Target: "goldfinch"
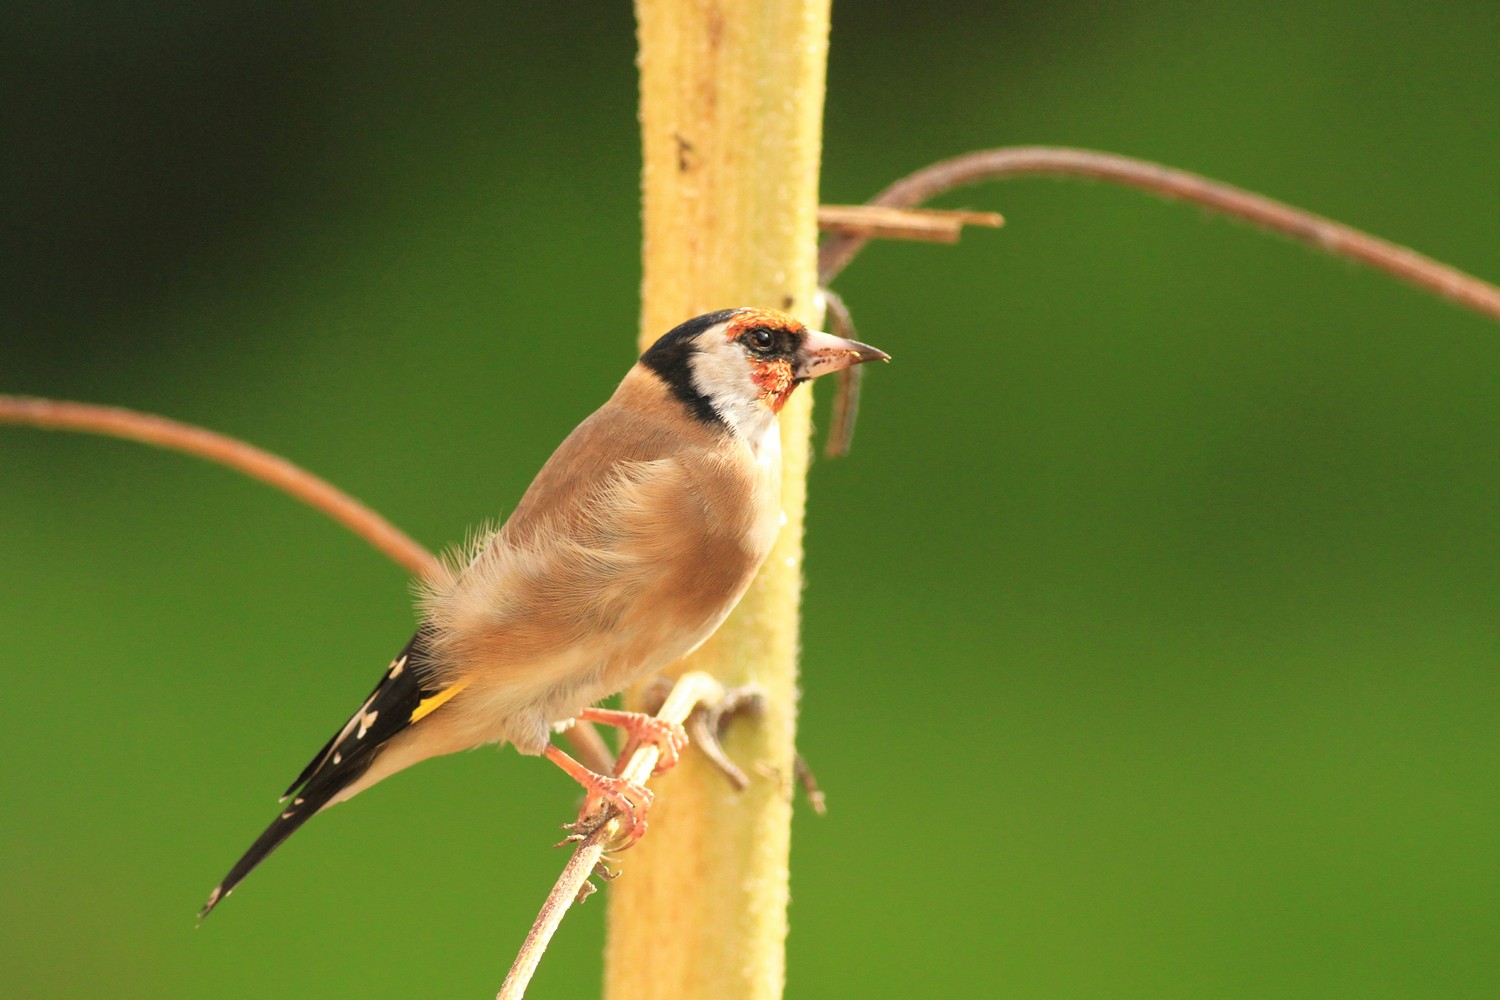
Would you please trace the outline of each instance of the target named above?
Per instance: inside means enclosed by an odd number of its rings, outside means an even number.
[[[692,652],[714,632],[741,598],[779,531],[781,458],[777,414],[801,382],[888,355],[867,345],[812,330],[780,312],[743,307],[701,315],[664,334],[640,358],[608,401],[574,430],[544,465],[505,524],[423,584],[418,629],[359,708],[298,776],[283,799],[284,809],[214,889],[200,914],[205,917],[259,863],[314,814],[421,760],[486,744],[511,742],[522,754],[546,755],[599,799],[619,805],[636,838],[643,829],[649,790],[586,769],[548,741],[553,728],[578,718],[624,727],[636,738],[657,741],[669,766],[682,742],[681,731],[637,714],[596,709],[593,704]]]

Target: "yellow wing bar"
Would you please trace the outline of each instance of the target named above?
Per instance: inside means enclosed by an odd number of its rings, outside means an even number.
[[[412,713],[409,721],[414,724],[440,707],[458,693],[468,686],[468,681],[461,681],[427,698],[423,699]]]

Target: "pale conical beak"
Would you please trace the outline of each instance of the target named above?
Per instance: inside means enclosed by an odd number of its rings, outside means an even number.
[[[808,330],[805,334],[798,356],[794,377],[801,379],[811,379],[870,361],[888,361],[891,357],[881,350],[859,342],[834,336],[824,332]]]

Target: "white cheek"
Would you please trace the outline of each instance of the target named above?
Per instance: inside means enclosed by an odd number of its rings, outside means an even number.
[[[759,458],[774,447],[768,437],[775,438],[774,449],[779,456],[779,440],[775,415],[758,397],[756,387],[750,379],[746,359],[738,349],[726,344],[721,349],[700,350],[691,360],[694,383],[737,436],[741,438]]]

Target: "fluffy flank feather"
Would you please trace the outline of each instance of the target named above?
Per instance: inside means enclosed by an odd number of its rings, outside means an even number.
[[[587,636],[618,629],[620,613],[642,592],[660,561],[660,547],[681,536],[673,532],[685,516],[702,515],[668,499],[689,494],[682,469],[672,460],[620,462],[613,474],[568,511],[568,521],[550,517],[530,531],[526,542],[518,545],[503,528],[466,553],[467,561],[449,558],[447,577],[423,583],[419,596],[422,617],[430,629],[434,683],[441,687],[463,680],[466,666],[501,660],[519,665],[547,657]]]
[[[461,576],[478,560],[500,531],[503,519],[495,518],[483,521],[468,530],[462,542],[447,547],[439,554],[435,568],[413,582],[413,590],[421,608],[426,602],[451,591]]]

